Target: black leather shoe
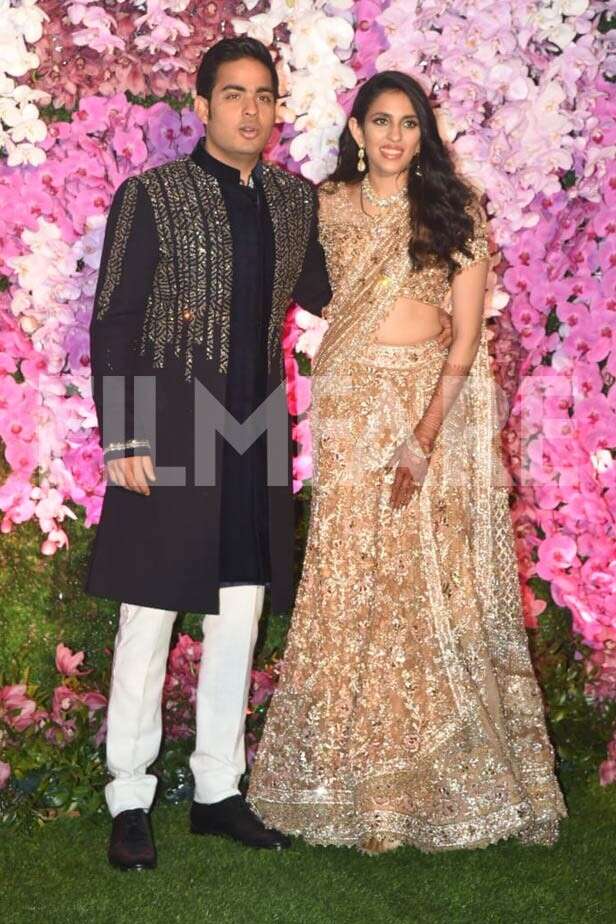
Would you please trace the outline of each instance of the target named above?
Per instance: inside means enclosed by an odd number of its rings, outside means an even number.
[[[235,795],[213,804],[192,803],[190,814],[191,833],[203,835],[209,834],[229,837],[249,847],[265,849],[285,849],[291,846],[291,841],[287,836],[278,831],[266,828],[241,795]]]
[[[113,819],[112,829],[108,852],[108,858],[111,865],[124,871],[135,870],[154,869],[156,865],[156,852],[153,842],[150,823],[148,814],[142,809],[135,809],[122,812]]]

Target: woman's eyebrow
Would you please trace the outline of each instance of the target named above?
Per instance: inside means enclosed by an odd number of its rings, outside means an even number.
[[[379,116],[385,116],[389,118],[393,118],[393,114],[383,111],[372,113],[372,117]],[[401,118],[405,119],[410,118],[418,118],[414,113],[408,113],[401,117]]]

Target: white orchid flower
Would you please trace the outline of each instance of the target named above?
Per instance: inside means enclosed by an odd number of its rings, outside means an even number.
[[[9,137],[4,140],[4,146],[7,152],[7,165],[10,167],[15,167],[23,165],[38,166],[42,165],[46,159],[45,151],[41,148],[33,144],[25,142],[20,144],[14,144]]]
[[[38,6],[38,0],[21,0],[20,6],[11,6],[11,19],[15,27],[23,36],[26,42],[32,44],[37,42],[42,37],[43,31],[43,23],[48,22],[50,17]],[[0,7],[0,17],[2,12],[2,7]]]
[[[35,143],[43,141],[47,134],[47,128],[45,124],[39,117],[38,109],[33,103],[28,103],[21,107],[14,107],[3,116],[3,120],[8,127],[13,141],[17,143],[24,141]]]
[[[232,19],[234,30],[237,35],[245,34],[262,42],[269,47],[273,44],[274,36],[274,30],[277,25],[267,13],[254,15],[250,20]]]

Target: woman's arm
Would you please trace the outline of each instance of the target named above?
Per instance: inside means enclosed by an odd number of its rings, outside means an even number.
[[[446,418],[462,389],[473,365],[481,338],[484,299],[488,268],[488,261],[486,255],[456,273],[452,286],[452,306],[453,340],[430,402],[414,431],[416,438],[426,454],[430,453]]]
[[[473,238],[466,243],[469,254],[456,253],[455,257],[460,266],[452,281],[452,314],[453,340],[429,404],[411,436],[395,453],[390,465],[397,464],[391,495],[391,504],[396,509],[406,505],[415,489],[423,482],[427,471],[429,457],[446,418],[462,390],[472,367],[481,339],[484,300],[489,261],[485,216],[478,207],[473,210],[474,226]]]

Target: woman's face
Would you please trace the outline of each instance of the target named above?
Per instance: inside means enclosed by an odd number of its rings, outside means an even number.
[[[386,176],[399,175],[408,170],[412,159],[419,149],[421,136],[419,124],[413,104],[404,92],[396,90],[387,90],[378,95],[370,106],[362,126],[353,117],[348,125],[357,144],[365,147],[370,171]]]

